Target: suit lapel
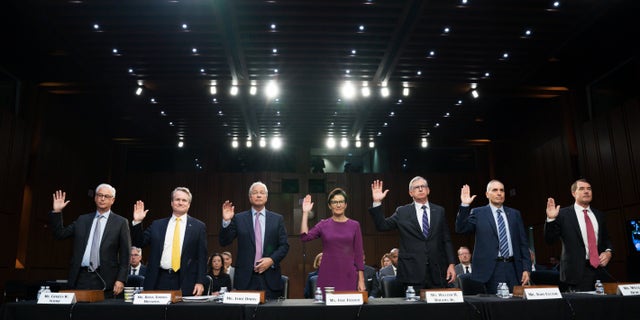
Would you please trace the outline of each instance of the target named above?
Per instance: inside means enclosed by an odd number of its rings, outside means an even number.
[[[489,223],[491,228],[496,236],[496,240],[498,236],[498,229],[497,231],[496,221],[491,208],[490,205],[486,205],[484,209],[486,214],[488,215],[488,223]]]

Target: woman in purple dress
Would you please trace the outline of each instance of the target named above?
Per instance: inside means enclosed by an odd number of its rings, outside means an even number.
[[[328,206],[332,213],[331,218],[321,220],[309,230],[307,221],[309,212],[313,207],[310,195],[305,196],[302,207],[303,211],[301,225],[301,241],[305,242],[321,238],[323,247],[322,266],[318,271],[317,287],[334,287],[336,291],[350,291],[357,290],[362,292],[366,291],[364,279],[364,263],[362,237],[360,226],[358,222],[345,216],[345,211],[347,207],[347,194],[342,188],[336,188],[329,193],[328,200]]]

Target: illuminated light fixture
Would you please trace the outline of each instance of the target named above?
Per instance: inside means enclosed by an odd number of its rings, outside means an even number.
[[[217,93],[217,87],[215,85],[211,85],[210,88],[210,94],[212,95],[216,95]]]
[[[508,52],[505,52],[501,55],[500,60],[505,60],[509,59],[510,56]]]
[[[355,97],[356,91],[355,87],[354,86],[351,82],[352,81],[346,81],[343,85],[341,89],[341,94],[343,98],[347,99],[351,99]]]
[[[446,112],[443,117],[447,118],[450,117],[450,113],[448,112]]]
[[[239,89],[236,85],[232,86],[230,90],[230,94],[233,96],[236,96],[238,94],[239,90]]]
[[[178,147],[181,148],[185,147],[184,146],[184,142],[183,141],[179,141],[178,143]]]
[[[369,87],[363,87],[361,90],[362,96],[365,97],[369,97],[371,93]]]
[[[522,33],[524,34],[520,37],[523,38],[528,38],[532,36],[533,31],[531,29],[527,29]]]
[[[203,68],[201,68],[200,71],[200,73],[204,74],[206,70]]]
[[[254,85],[253,84],[250,88],[250,95],[256,95],[257,93],[257,87]]]
[[[278,69],[274,69],[274,73],[276,74],[280,72],[279,71]]]
[[[117,48],[113,48],[112,51],[113,54],[118,54],[118,52],[119,52]]]
[[[355,143],[355,147],[357,148],[361,148],[362,144],[362,143],[358,138]]]
[[[417,77],[418,76],[422,75],[422,71],[420,70],[419,69],[416,73]]]
[[[259,146],[262,148],[266,147],[266,139],[263,137],[261,137],[259,141]]]
[[[427,54],[427,58],[434,58],[436,56],[436,52],[433,50],[429,51]]]
[[[198,50],[197,48],[192,48],[191,50],[193,54],[197,54]]]
[[[165,111],[160,111],[160,115],[162,116],[166,116],[166,115]]]
[[[98,25],[97,23],[93,25],[93,29],[97,31],[101,30],[100,29],[99,23]]]
[[[439,123],[435,123],[434,127],[437,128],[441,125]]]
[[[484,74],[484,78],[489,78],[491,76],[490,72],[485,72]]]
[[[183,23],[181,27],[182,27],[183,30],[188,30],[188,25],[185,23]]]
[[[443,30],[442,34],[445,35],[449,34],[451,30],[450,27],[444,27]]]
[[[282,148],[282,139],[279,137],[273,137],[271,140],[271,148],[275,150],[278,150]]]
[[[171,120],[169,123],[169,126],[174,126],[174,124]]]
[[[365,31],[365,27],[364,25],[360,25],[358,28],[359,33],[360,32],[364,32]]]
[[[326,142],[326,147],[329,149],[334,149],[336,145],[336,142],[334,138],[333,137],[329,137]]]
[[[354,49],[351,50],[351,55],[356,55],[356,52],[358,52]]]
[[[143,89],[142,87],[138,87],[135,92],[136,95],[140,96],[142,93]]]
[[[371,148],[374,148],[375,146],[375,145],[374,141],[369,141],[368,145],[370,149]]]
[[[471,91],[471,94],[474,99],[475,99],[479,98],[479,94],[477,90],[475,90],[475,89]]]
[[[428,147],[428,143],[426,138],[422,138],[421,142],[421,146],[422,148],[426,148]]]
[[[128,71],[131,75],[132,74],[134,73],[134,70],[131,68],[129,68]]]
[[[275,31],[277,27],[276,24],[271,24],[270,27],[271,30]]]
[[[279,88],[276,82],[272,80],[271,82],[270,80],[265,88],[265,93],[268,99],[269,98],[274,98],[278,96],[279,94]]]
[[[348,147],[349,145],[349,143],[347,139],[343,137],[341,140],[340,145],[342,149],[343,147],[343,149]]]
[[[388,97],[390,95],[390,91],[389,91],[388,87],[382,87],[380,92],[382,97]]]
[[[404,87],[402,92],[403,96],[407,97],[407,95],[408,97],[410,93],[410,89],[408,87]]]
[[[251,148],[252,146],[252,142],[251,138],[248,138],[246,142],[246,146],[247,148]]]
[[[277,48],[273,48],[272,51],[273,54],[277,54],[278,52]]]
[[[236,137],[233,138],[235,139],[233,139],[231,144],[232,146],[232,148],[237,149],[239,147],[239,143]]]

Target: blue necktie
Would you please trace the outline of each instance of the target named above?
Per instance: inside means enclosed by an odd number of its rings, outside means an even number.
[[[92,240],[92,243],[90,251],[90,270],[95,271],[100,265],[100,248],[101,232],[100,228],[101,222],[103,215],[97,215],[95,219],[95,223],[94,232]]]
[[[427,208],[426,205],[424,205],[422,206],[423,212],[422,221],[423,229],[422,231],[426,239],[428,237],[429,231],[429,222],[428,215],[426,209]]]
[[[497,217],[499,237],[499,243],[500,255],[504,258],[508,258],[509,256],[509,251],[508,242],[505,224],[504,220],[502,216],[502,210],[499,209],[495,212],[497,213]]]

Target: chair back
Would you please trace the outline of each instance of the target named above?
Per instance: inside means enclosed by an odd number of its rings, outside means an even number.
[[[457,277],[456,282],[457,286],[461,289],[464,295],[473,295],[484,294],[486,293],[486,289],[483,283],[472,279],[471,278],[470,274],[464,274]]]
[[[128,287],[143,287],[144,285],[144,283],[145,277],[140,275],[129,275],[128,274],[127,279],[125,286]]]
[[[390,275],[381,277],[381,285],[383,290],[383,294],[385,298],[398,297],[404,297],[405,295],[404,289],[402,283],[396,280],[396,276]]]
[[[204,286],[204,294],[207,295],[211,295],[211,291],[213,286],[213,279],[210,274],[205,275],[206,279]]]

